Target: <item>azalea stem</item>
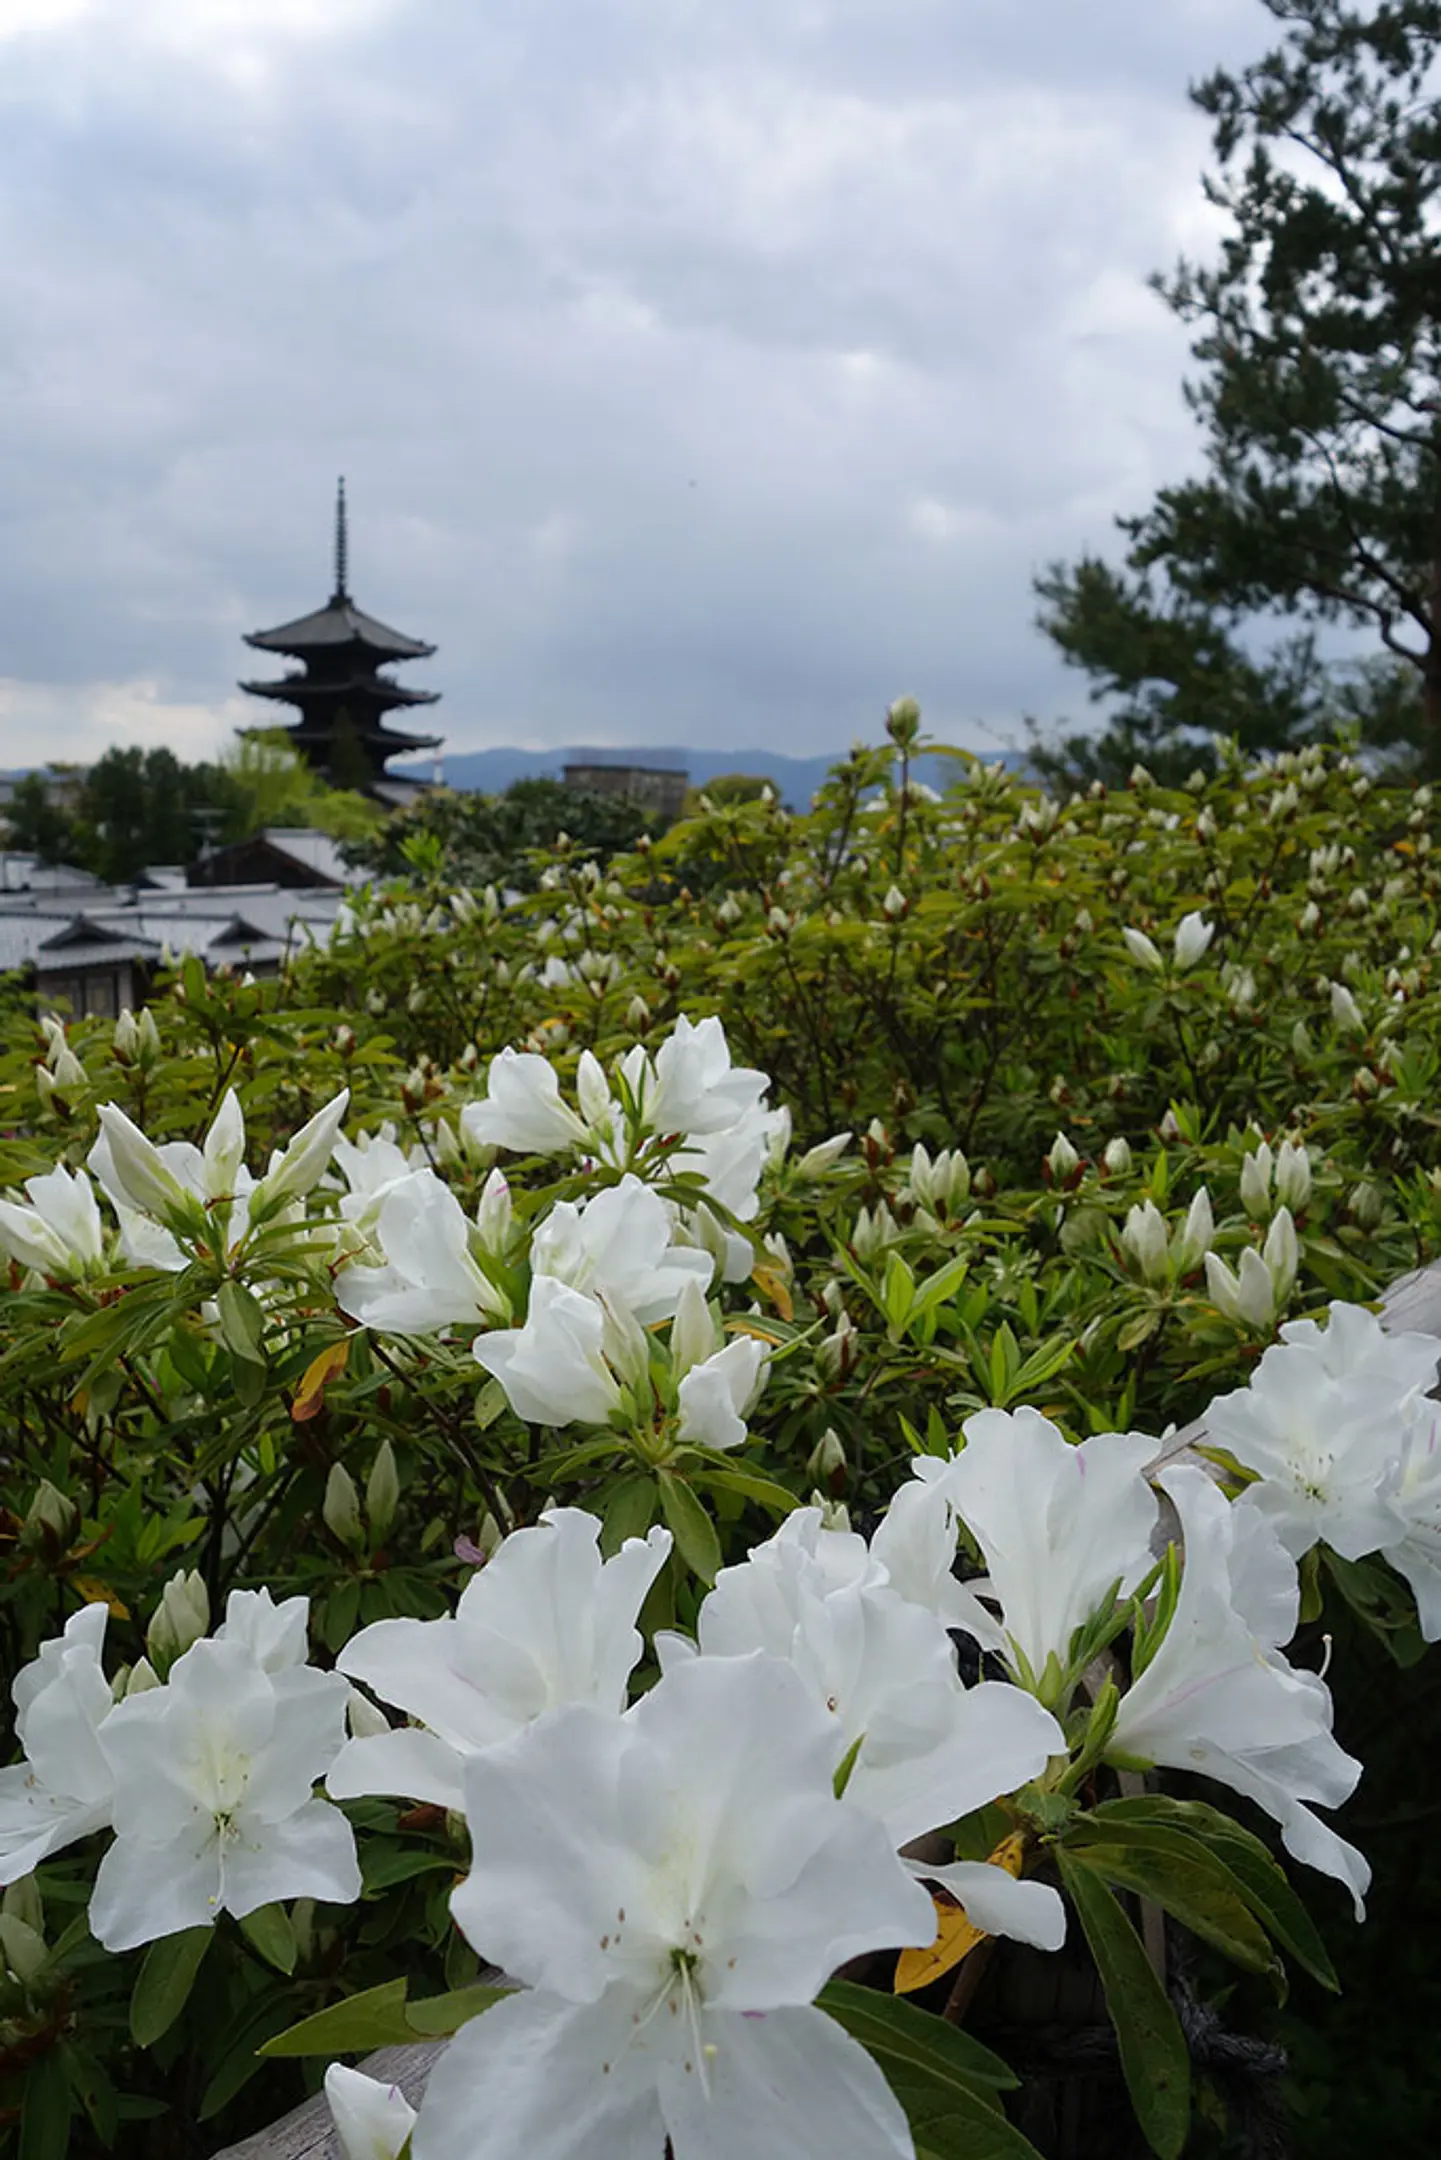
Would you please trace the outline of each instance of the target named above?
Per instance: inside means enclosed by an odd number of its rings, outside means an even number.
[[[465,1471],[474,1478],[497,1522],[505,1522],[506,1511],[497,1486],[476,1455],[458,1420],[444,1411],[437,1403],[427,1401],[426,1406],[441,1427]],[[381,1342],[372,1336],[370,1345],[372,1354],[408,1390],[413,1384],[409,1375],[395,1362]]]
[[[988,1936],[982,1939],[963,1961],[942,2012],[943,2020],[957,2026],[962,2024],[988,1969],[996,1949],[996,1938]]]

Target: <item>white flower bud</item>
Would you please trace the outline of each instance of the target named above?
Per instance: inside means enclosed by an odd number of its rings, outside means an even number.
[[[197,1572],[180,1570],[166,1583],[146,1634],[147,1651],[156,1667],[164,1672],[207,1631],[210,1616],[209,1599],[203,1578]]]
[[[677,1382],[694,1367],[705,1362],[720,1348],[722,1339],[697,1278],[690,1276],[685,1280],[678,1298],[670,1333],[670,1354],[672,1374]]]
[[[513,1208],[509,1184],[503,1173],[494,1167],[485,1182],[476,1211],[476,1221],[478,1240],[483,1251],[498,1257],[504,1255],[509,1244],[513,1225]]]
[[[581,1116],[588,1128],[597,1133],[608,1131],[613,1100],[602,1067],[589,1049],[583,1050],[577,1064],[576,1081],[577,1100]]]
[[[1278,1199],[1294,1212],[1305,1207],[1312,1192],[1312,1175],[1308,1151],[1303,1143],[1288,1140],[1282,1142],[1277,1155],[1275,1170],[1275,1188]]]
[[[322,1509],[324,1524],[341,1543],[355,1550],[362,1549],[364,1538],[360,1510],[359,1495],[353,1479],[343,1465],[337,1461],[332,1465],[328,1476]]]
[[[1105,1170],[1112,1176],[1123,1177],[1130,1173],[1133,1163],[1132,1151],[1127,1140],[1121,1136],[1115,1136],[1106,1146],[1102,1159]]]
[[[1183,917],[1175,932],[1173,949],[1176,966],[1183,971],[1191,968],[1204,956],[1214,937],[1215,927],[1198,912],[1192,911]]]
[[[123,1007],[118,1015],[113,1032],[113,1042],[116,1055],[127,1062],[134,1062],[139,1049],[139,1031],[134,1014],[129,1007]]]
[[[1288,1208],[1281,1206],[1273,1218],[1262,1251],[1262,1257],[1271,1279],[1277,1309],[1284,1305],[1294,1284],[1299,1266],[1299,1245],[1293,1219]]]
[[[1263,1141],[1255,1151],[1246,1155],[1241,1165],[1239,1186],[1242,1203],[1251,1218],[1258,1221],[1269,1213],[1273,1158],[1269,1146]]]
[[[827,1492],[835,1479],[844,1479],[848,1466],[844,1446],[834,1429],[828,1426],[807,1459],[805,1475],[813,1485]]]
[[[806,1151],[795,1164],[796,1175],[803,1178],[817,1177],[834,1164],[849,1148],[853,1135],[847,1131],[836,1134]]]
[[[905,896],[893,883],[889,888],[882,902],[883,913],[892,921],[897,920],[907,912],[908,903]]]
[[[1046,1159],[1053,1181],[1058,1184],[1066,1182],[1079,1167],[1080,1158],[1076,1150],[1065,1134],[1058,1132]]]
[[[1275,1299],[1271,1275],[1262,1257],[1250,1246],[1242,1252],[1237,1275],[1214,1253],[1207,1253],[1205,1261],[1208,1288],[1213,1302],[1225,1317],[1257,1330],[1269,1329],[1275,1317]]]
[[[348,1732],[351,1738],[366,1738],[388,1733],[392,1728],[384,1712],[356,1689],[352,1688],[346,1707]]]
[[[1330,985],[1330,1002],[1332,1019],[1342,1030],[1359,1034],[1365,1034],[1365,1022],[1352,993],[1344,983],[1332,981]]]
[[[1145,1282],[1156,1284],[1166,1281],[1169,1271],[1169,1242],[1165,1221],[1150,1198],[1129,1210],[1121,1234],[1121,1242],[1134,1259]]]
[[[1164,965],[1160,952],[1153,942],[1144,932],[1132,927],[1122,929],[1122,938],[1133,960],[1139,965],[1151,971],[1161,971]]]
[[[400,1488],[394,1454],[390,1440],[385,1438],[377,1452],[367,1482],[365,1500],[366,1512],[373,1542],[382,1542],[393,1523],[399,1500]]]
[[[1202,1185],[1194,1196],[1184,1222],[1173,1236],[1171,1259],[1174,1272],[1178,1277],[1184,1276],[1199,1266],[1210,1247],[1214,1236],[1214,1218],[1207,1188]]]

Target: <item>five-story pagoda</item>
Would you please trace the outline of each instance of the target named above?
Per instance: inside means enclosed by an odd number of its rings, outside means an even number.
[[[407,689],[380,672],[384,663],[431,657],[435,646],[400,634],[356,607],[348,591],[348,551],[344,479],[338,486],[335,539],[335,588],[325,608],[276,628],[246,635],[248,646],[300,660],[305,671],[266,681],[244,681],[239,686],[250,694],[294,706],[301,716],[285,730],[295,750],[330,784],[382,795],[409,791],[415,784],[386,779],[385,762],[394,755],[438,749],[442,737],[403,732],[386,724],[385,715],[395,709],[436,703],[440,693]]]

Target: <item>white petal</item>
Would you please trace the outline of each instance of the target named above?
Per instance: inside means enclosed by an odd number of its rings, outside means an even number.
[[[340,1751],[326,1778],[326,1788],[336,1800],[372,1796],[399,1796],[462,1813],[461,1754],[436,1735],[413,1727],[351,1740]]]
[[[970,1923],[991,1935],[1003,1936],[1050,1952],[1061,1948],[1066,1936],[1066,1907],[1055,1887],[1031,1880],[1013,1878],[1006,1869],[986,1862],[958,1862],[939,1866],[910,1862],[914,1872],[925,1881],[938,1883],[950,1891],[964,1907]]]
[[[644,1997],[615,1988],[597,2003],[578,2005],[544,1992],[511,1995],[463,2027],[432,2070],[412,2140],[413,2160],[662,2160],[665,2134],[655,2087],[655,2051],[661,2019],[638,2031],[636,2022],[646,2007]]]
[[[221,1896],[225,1908],[238,1918],[268,1903],[303,1897],[348,1905],[359,1898],[362,1885],[352,1828],[338,1808],[316,1798],[281,1822],[258,1822],[241,1815],[232,1834],[221,1842]]]
[[[810,2007],[789,2007],[758,2015],[709,2013],[701,2020],[705,2043],[716,2050],[706,2063],[705,2085],[698,2065],[668,2063],[660,2072],[661,2108],[678,2160],[820,2160],[913,2160],[914,2146],[906,2117],[879,2067],[861,2045],[822,2012]]]
[[[196,1822],[189,1838],[156,1845],[136,1839],[117,1837],[100,1861],[89,1909],[90,1930],[106,1949],[117,1953],[185,1929],[212,1924],[221,1908],[219,1842],[212,1822]]]

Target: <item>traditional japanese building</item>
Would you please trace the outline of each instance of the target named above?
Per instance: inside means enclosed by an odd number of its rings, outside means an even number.
[[[401,799],[413,793],[418,783],[387,778],[385,767],[390,757],[438,749],[442,738],[389,726],[385,716],[398,709],[434,704],[440,693],[406,688],[380,671],[388,663],[431,657],[436,647],[393,630],[355,606],[348,589],[348,543],[344,479],[337,491],[334,591],[324,608],[276,628],[246,635],[247,645],[300,661],[303,670],[265,681],[242,681],[240,687],[250,694],[296,708],[300,718],[284,727],[294,748],[329,784],[357,789],[384,799]]]

